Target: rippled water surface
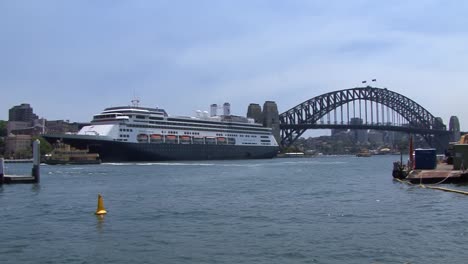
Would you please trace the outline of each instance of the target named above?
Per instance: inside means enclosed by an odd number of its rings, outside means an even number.
[[[299,158],[260,160],[116,164],[80,166],[41,166],[42,179],[40,185],[5,185],[0,188],[0,263],[466,263],[468,240],[468,196],[405,185],[392,181],[391,174],[392,163],[399,156],[376,156],[368,158],[343,157]],[[102,193],[108,213],[102,220],[94,215],[98,193]],[[7,164],[7,173],[29,173],[31,164]],[[447,185],[446,187],[468,191],[468,185]]]

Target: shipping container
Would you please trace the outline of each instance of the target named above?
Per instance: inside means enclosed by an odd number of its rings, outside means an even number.
[[[453,159],[454,169],[457,170],[464,170],[468,168],[468,144],[455,144],[453,150]]]
[[[414,154],[415,152],[415,169],[424,169],[426,170],[435,169],[437,165],[437,160],[436,149],[415,149]]]

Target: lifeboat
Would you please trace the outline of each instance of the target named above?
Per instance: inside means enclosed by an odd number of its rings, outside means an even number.
[[[226,138],[222,137],[217,137],[216,139],[218,144],[226,144]]]
[[[167,135],[165,136],[166,142],[175,143],[177,140],[177,136],[173,135]]]
[[[204,144],[204,137],[196,136],[194,136],[193,139],[193,144]]]
[[[190,136],[180,136],[180,143],[186,144],[191,142],[191,140]]]
[[[146,134],[139,134],[137,137],[137,141],[141,143],[149,142],[148,141],[148,135]]]
[[[157,142],[162,142],[162,135],[158,134],[152,134],[150,137],[150,141],[154,143],[154,142],[159,143]]]
[[[208,144],[215,144],[216,142],[216,138],[214,137],[205,137],[205,143]]]

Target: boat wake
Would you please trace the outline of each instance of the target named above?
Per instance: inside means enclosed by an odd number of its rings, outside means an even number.
[[[153,162],[147,163],[149,162],[145,163],[103,163],[104,165],[119,166],[213,166],[216,164],[202,163],[180,163],[160,162]]]
[[[253,163],[197,163],[189,162],[185,163],[179,162],[146,162],[142,163],[103,163],[103,165],[118,166],[208,166],[229,167],[258,167],[269,166],[269,164],[259,163],[251,164]]]

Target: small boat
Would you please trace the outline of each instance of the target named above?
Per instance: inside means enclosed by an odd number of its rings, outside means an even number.
[[[101,160],[98,153],[91,153],[87,150],[81,150],[73,148],[69,145],[63,144],[65,143],[58,143],[54,144],[54,150],[50,154],[46,154],[43,160],[44,163],[49,165],[70,164],[74,165],[83,164],[100,164]]]
[[[372,152],[371,154],[368,150],[363,150],[356,154],[357,157],[370,157],[372,156]]]

